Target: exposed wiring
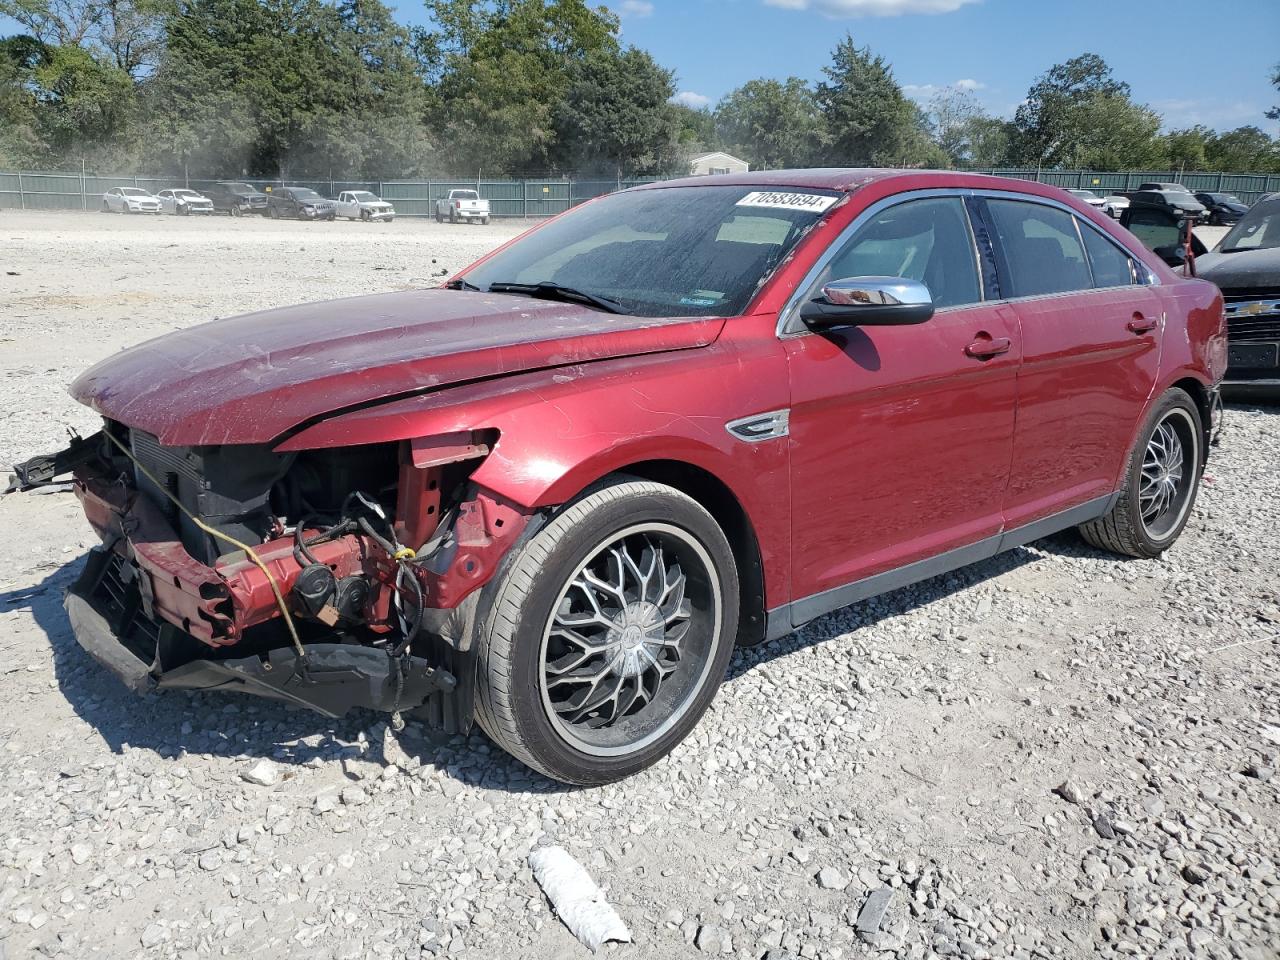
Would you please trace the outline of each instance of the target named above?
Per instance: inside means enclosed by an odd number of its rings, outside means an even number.
[[[142,465],[133,452],[108,429],[103,431],[104,435],[121,451],[152,484],[202,531],[243,551],[267,578],[301,664],[305,666],[307,662],[306,654],[295,625],[276,578],[251,546],[238,540],[207,524],[186,507],[173,493]]]

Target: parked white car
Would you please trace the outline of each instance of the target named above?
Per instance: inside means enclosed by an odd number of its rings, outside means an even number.
[[[1116,195],[1109,195],[1104,198],[1103,211],[1115,219],[1119,219],[1122,213],[1129,208],[1130,202],[1128,198]]]
[[[116,187],[103,194],[102,212],[133,213],[148,213],[159,214],[161,210],[161,202],[159,198],[140,188],[132,187]]]
[[[1100,209],[1104,207],[1104,200],[1091,190],[1083,189],[1068,189],[1067,192],[1093,207]]]
[[[459,189],[450,191],[447,196],[437,201],[436,212],[436,221],[441,222],[447,220],[452,223],[471,221],[477,221],[488,225],[490,218],[490,205],[488,200],[480,199],[477,190]]]
[[[337,215],[351,220],[378,221],[392,221],[396,215],[392,204],[383,200],[370,191],[353,190],[341,192],[336,202]]]
[[[196,191],[185,188],[173,188],[160,191],[158,195],[163,213],[176,215],[205,214],[212,215],[214,211],[212,200]]]

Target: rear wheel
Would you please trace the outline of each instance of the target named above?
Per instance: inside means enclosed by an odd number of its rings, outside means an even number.
[[[101,212],[106,213],[111,212],[109,203],[105,199],[101,206]]]
[[[1155,558],[1172,546],[1184,528],[1195,502],[1204,461],[1204,431],[1199,411],[1193,399],[1183,390],[1174,387],[1162,397],[1149,414],[1128,461],[1119,498],[1108,515],[1080,526],[1082,536],[1094,546],[1121,554],[1142,558]]]
[[[565,784],[594,785],[620,780],[658,761],[682,741],[704,714],[724,675],[737,633],[738,577],[732,552],[720,527],[700,504],[673,488],[646,481],[622,479],[594,489],[563,509],[519,551],[501,580],[490,586],[491,610],[478,640],[477,719],[491,739],[525,764]]]

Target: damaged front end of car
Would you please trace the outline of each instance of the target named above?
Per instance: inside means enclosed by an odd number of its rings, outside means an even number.
[[[102,539],[66,596],[66,609],[79,645],[133,690],[194,689],[245,692],[307,707],[337,718],[356,706],[397,714],[409,711],[452,733],[469,730],[473,714],[471,636],[480,611],[481,593],[512,546],[535,525],[539,515],[472,483],[471,475],[492,449],[497,433],[486,431],[324,450],[278,453],[268,445],[164,446],[151,434],[107,419],[100,434],[74,439],[67,451],[18,464],[9,489],[30,489],[69,474],[88,519]]]

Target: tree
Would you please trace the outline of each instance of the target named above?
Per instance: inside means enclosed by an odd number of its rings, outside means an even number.
[[[1280,92],[1280,64],[1277,64],[1272,75],[1271,82]],[[1274,120],[1280,120],[1280,104],[1265,113],[1268,118]]]
[[[632,47],[618,53],[604,48],[590,53],[570,69],[568,90],[555,110],[556,160],[561,169],[589,173],[598,172],[623,177],[671,172],[678,160],[678,116],[670,101],[674,93],[673,73],[659,66],[648,53]]]
[[[1074,141],[1058,153],[1062,162],[1071,167],[1103,170],[1140,169],[1159,164],[1164,160],[1164,145],[1159,136],[1161,119],[1152,109],[1134,103],[1126,96],[1096,90],[1081,101],[1075,122],[1077,131]]]
[[[825,153],[831,162],[841,165],[889,165],[913,161],[925,143],[917,109],[905,96],[893,76],[890,64],[867,47],[857,47],[851,36],[846,36],[833,53],[832,63],[822,71],[827,78],[817,85],[816,99],[823,116],[829,140]]]
[[[1213,137],[1206,146],[1206,159],[1209,167],[1214,170],[1264,173],[1280,172],[1280,143],[1256,126],[1244,126]]]
[[[381,0],[345,0],[338,7],[316,0],[179,0],[167,23],[165,56],[147,88],[152,149],[162,164],[209,175],[231,172],[287,177],[340,175],[367,178],[385,173],[410,174],[424,164],[426,98],[407,32],[396,24]]]
[[[722,146],[716,132],[715,112],[706,107],[698,108],[674,101],[672,105],[677,126],[677,138],[682,155],[688,157],[718,149]]]
[[[1086,156],[1129,155],[1151,151],[1138,150],[1130,137],[1123,146],[1108,146],[1123,132],[1113,126],[1131,120],[1145,132],[1149,127],[1150,111],[1131,103],[1129,85],[1114,78],[1110,67],[1097,54],[1086,54],[1054,66],[1031,85],[1026,99],[1016,112],[1014,122],[1017,132],[1016,150],[1023,161],[1046,165],[1080,165]],[[1097,142],[1092,148],[1084,143],[1100,120],[1095,111],[1103,111],[1103,122],[1112,126],[1094,138]]]
[[[750,161],[755,168],[769,169],[810,166],[819,159],[824,145],[822,117],[813,90],[801,78],[791,77],[783,81],[768,79],[752,80],[725,96],[715,110],[716,137],[731,151]]]
[[[34,38],[26,35],[0,40],[0,166],[15,167],[38,166],[48,153],[39,128],[40,116],[31,83],[34,69],[44,55],[44,45]]]
[[[602,8],[591,8],[582,0],[492,0],[478,4],[467,0],[429,0],[427,7],[436,31],[430,38],[419,34],[416,45],[427,76],[436,84],[438,109],[433,115],[433,128],[440,131],[446,156],[457,173],[490,170],[494,175],[544,172],[555,157],[555,111],[567,93],[573,67],[595,53],[617,52],[618,18]]]
[[[1197,125],[1190,128],[1174,130],[1164,136],[1164,143],[1168,164],[1173,168],[1192,171],[1208,169],[1206,158],[1209,144],[1215,135],[1213,130],[1203,125]]]
[[[926,122],[932,139],[948,158],[950,165],[994,166],[1007,160],[1010,139],[1009,122],[989,116],[971,91],[949,86],[933,96],[926,110]]]
[[[154,65],[163,47],[163,12],[161,0],[0,0],[0,15],[9,17],[24,27],[31,36],[50,46],[83,48],[90,55],[123,71],[137,79]]]

